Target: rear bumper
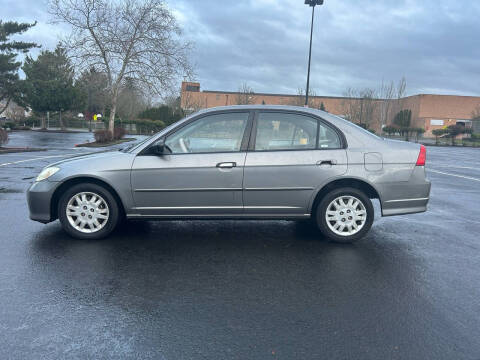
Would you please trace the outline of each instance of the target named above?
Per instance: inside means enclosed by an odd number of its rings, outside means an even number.
[[[27,191],[27,199],[30,215],[30,219],[44,223],[47,223],[54,220],[51,215],[51,200],[54,192],[58,184],[57,182],[53,182],[46,180],[38,182],[34,182]]]
[[[426,198],[403,199],[395,200],[391,200],[383,203],[382,210],[382,216],[388,216],[408,214],[424,212],[427,210],[427,206],[429,199],[428,197]]]
[[[398,182],[390,184],[384,184],[382,190],[381,205],[382,203],[382,216],[390,216],[426,212],[429,200],[431,185],[430,181],[425,178],[425,171],[424,167],[416,167],[413,172],[409,181],[403,182]]]

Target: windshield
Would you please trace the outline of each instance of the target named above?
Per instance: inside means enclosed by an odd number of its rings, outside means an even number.
[[[156,133],[152,135],[143,140],[138,143],[131,144],[121,149],[120,150],[120,151],[125,152],[132,151],[140,146],[144,144],[155,137],[158,133]]]
[[[176,122],[171,124],[160,131],[147,138],[140,142],[129,146],[122,149],[121,151],[126,152],[131,152],[136,150],[141,146],[149,142],[155,138],[161,133],[163,133],[178,125],[180,123],[191,117],[197,113],[192,113],[192,114]]]

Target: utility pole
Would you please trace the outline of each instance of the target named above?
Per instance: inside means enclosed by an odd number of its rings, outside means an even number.
[[[305,107],[308,107],[309,87],[310,74],[311,60],[312,44],[313,32],[314,16],[315,6],[318,5],[323,5],[324,0],[305,0],[305,4],[310,6],[311,7],[312,7],[311,30],[310,35],[309,56],[308,62],[307,79],[306,91],[305,102]]]

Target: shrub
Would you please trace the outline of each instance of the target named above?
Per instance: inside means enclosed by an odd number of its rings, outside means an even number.
[[[123,138],[125,136],[126,132],[124,128],[119,127],[115,127],[114,130],[114,137],[113,135],[114,140],[118,140]]]
[[[400,130],[396,127],[391,125],[388,125],[383,127],[382,131],[387,134],[390,135],[397,133]]]
[[[8,142],[8,133],[5,129],[1,128],[0,129],[0,146]]]
[[[5,125],[4,123],[3,128],[7,129],[8,128],[12,130],[16,129],[17,126],[16,125],[14,122],[5,122]]]
[[[105,143],[109,141],[110,141],[111,137],[110,132],[107,130],[96,130],[94,134],[94,139],[95,137],[96,142],[101,143]]]
[[[411,131],[419,136],[423,134],[424,132],[425,134],[425,129],[423,128],[411,128]]]
[[[94,135],[96,142],[101,143],[105,143],[114,140],[118,140],[122,139],[125,135],[126,133],[125,129],[120,127],[116,127],[115,129],[114,127],[114,133],[113,140],[111,134],[108,130],[96,130],[94,134]]]

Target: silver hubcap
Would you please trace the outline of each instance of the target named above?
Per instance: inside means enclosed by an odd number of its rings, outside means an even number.
[[[366,209],[364,205],[360,200],[353,196],[340,196],[333,200],[328,206],[325,216],[328,227],[337,235],[346,236],[354,235],[360,231],[366,223],[367,215]]]
[[[82,192],[73,196],[68,202],[66,210],[66,215],[69,222],[76,230],[85,233],[93,233],[99,231],[107,224],[109,217],[109,209],[107,203],[100,195],[89,192]]]

